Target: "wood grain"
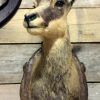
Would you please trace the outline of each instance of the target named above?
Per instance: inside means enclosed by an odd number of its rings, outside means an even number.
[[[0,85],[0,100],[20,100],[19,93],[19,91],[20,85],[16,85],[12,84],[14,85]]]
[[[76,0],[75,5],[74,3],[74,7],[100,7],[100,0]]]
[[[100,14],[97,12],[100,12],[100,8],[78,8],[76,9],[71,9],[71,10],[68,15],[68,25],[72,25],[75,24],[73,25],[82,24],[87,24],[100,23]]]
[[[0,100],[20,100],[19,92],[20,86],[20,84],[14,85],[15,84],[11,84],[9,85],[0,85]],[[96,84],[88,84],[89,88],[89,100],[100,100],[100,82],[99,84],[95,83]]]
[[[40,46],[39,44],[35,45],[37,44],[28,44],[24,45],[0,45],[0,83],[20,83],[22,76],[23,73],[22,69],[24,64]],[[100,44],[79,44],[75,45],[76,47],[77,54],[80,60],[80,61],[84,62],[85,65],[87,69],[86,75],[87,75],[88,82],[100,82]]]
[[[0,45],[0,83],[17,83],[21,81],[22,76],[23,72],[22,74],[23,70],[22,72],[23,68],[23,64],[24,65],[26,61],[28,61],[31,56],[39,47],[39,45]]]
[[[92,84],[93,83],[89,84],[88,83],[89,93],[89,100],[100,100],[100,83],[96,83]]]
[[[86,25],[70,25],[69,28],[69,32],[71,37],[71,41],[74,42],[100,42],[100,24],[88,24]]]
[[[71,41],[74,42],[100,42],[100,33],[99,35],[100,29],[100,14],[98,13],[100,10],[100,8],[96,8],[92,9],[93,8],[89,9],[91,8],[87,9],[72,9],[70,13],[69,14],[68,18],[69,32],[71,36]],[[42,40],[38,37],[32,36],[34,35],[29,34],[23,26],[23,21],[25,13],[29,12],[31,10],[29,9],[22,9],[18,11],[18,12],[14,17],[6,26],[1,29],[0,30],[0,43],[40,43],[41,41]]]
[[[76,1],[73,7],[100,7],[100,0],[76,0]],[[24,8],[32,8],[33,4],[33,1],[32,3],[33,0],[23,0],[21,6],[19,7]]]
[[[78,44],[73,46],[77,46],[75,47],[77,52],[76,52],[78,57],[80,61],[84,63],[86,67],[86,73],[88,81],[89,82],[100,82],[99,78],[100,80],[100,75],[99,77],[100,73],[100,43],[98,44]]]

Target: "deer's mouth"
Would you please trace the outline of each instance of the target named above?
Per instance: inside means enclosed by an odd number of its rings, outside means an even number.
[[[40,25],[39,26],[35,25],[31,25],[30,23],[24,22],[24,24],[23,24],[25,28],[30,29],[37,29],[42,28],[46,28],[48,26],[44,23],[43,23]]]
[[[28,24],[30,23],[24,22],[23,24],[25,28],[30,28],[28,29],[35,28],[41,28],[38,26]]]
[[[33,28],[40,28],[42,27],[34,26],[28,26],[27,28],[31,29],[31,28],[35,29]]]

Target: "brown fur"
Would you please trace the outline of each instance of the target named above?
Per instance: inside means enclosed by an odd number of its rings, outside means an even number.
[[[73,55],[70,41],[68,32],[66,31],[67,27],[66,21],[67,17],[67,15],[71,7],[72,3],[73,2],[70,3],[66,0],[61,0],[65,2],[65,4],[60,8],[56,7],[55,4],[58,0],[44,0],[45,4],[44,5],[43,0],[41,0],[36,4],[40,5],[38,7],[34,9],[31,13],[36,13],[40,16],[35,19],[29,22],[30,27],[31,26],[35,26],[35,28],[28,28],[27,22],[24,22],[24,26],[27,28],[28,32],[35,35],[39,35],[43,38],[43,42],[42,49],[35,53],[34,55],[29,62],[25,64],[24,69],[24,75],[22,80],[21,89],[21,100],[88,100],[88,92],[85,75],[84,71],[80,67],[83,66],[75,56]],[[47,23],[47,26],[43,25]]]

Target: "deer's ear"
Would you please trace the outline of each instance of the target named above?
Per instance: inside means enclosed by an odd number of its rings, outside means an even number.
[[[32,0],[33,4],[33,6],[38,6],[41,0]]]
[[[72,7],[72,6],[76,0],[67,0],[68,5]]]
[[[76,0],[67,0],[67,14],[68,14],[70,10],[72,7],[72,6]]]

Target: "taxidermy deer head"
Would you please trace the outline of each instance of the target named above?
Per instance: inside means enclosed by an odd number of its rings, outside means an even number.
[[[43,42],[42,49],[36,52],[32,58],[33,64],[31,64],[32,62],[30,61],[26,64],[24,68],[24,73],[21,88],[21,100],[88,100],[88,92],[85,75],[83,70],[81,69],[83,65],[79,61],[74,55],[72,51],[71,44],[69,40],[69,36],[67,31],[67,16],[75,0],[34,0],[34,7],[36,7],[29,12],[31,13],[26,14],[24,20],[24,27],[26,28],[28,32],[34,35],[39,35],[43,38]]]
[[[65,34],[67,26],[67,16],[75,0],[33,0],[35,5],[33,6],[36,7],[29,12],[31,13],[26,14],[25,17],[24,21],[24,25],[28,32],[34,35],[40,35],[45,38],[56,38],[63,37]]]

